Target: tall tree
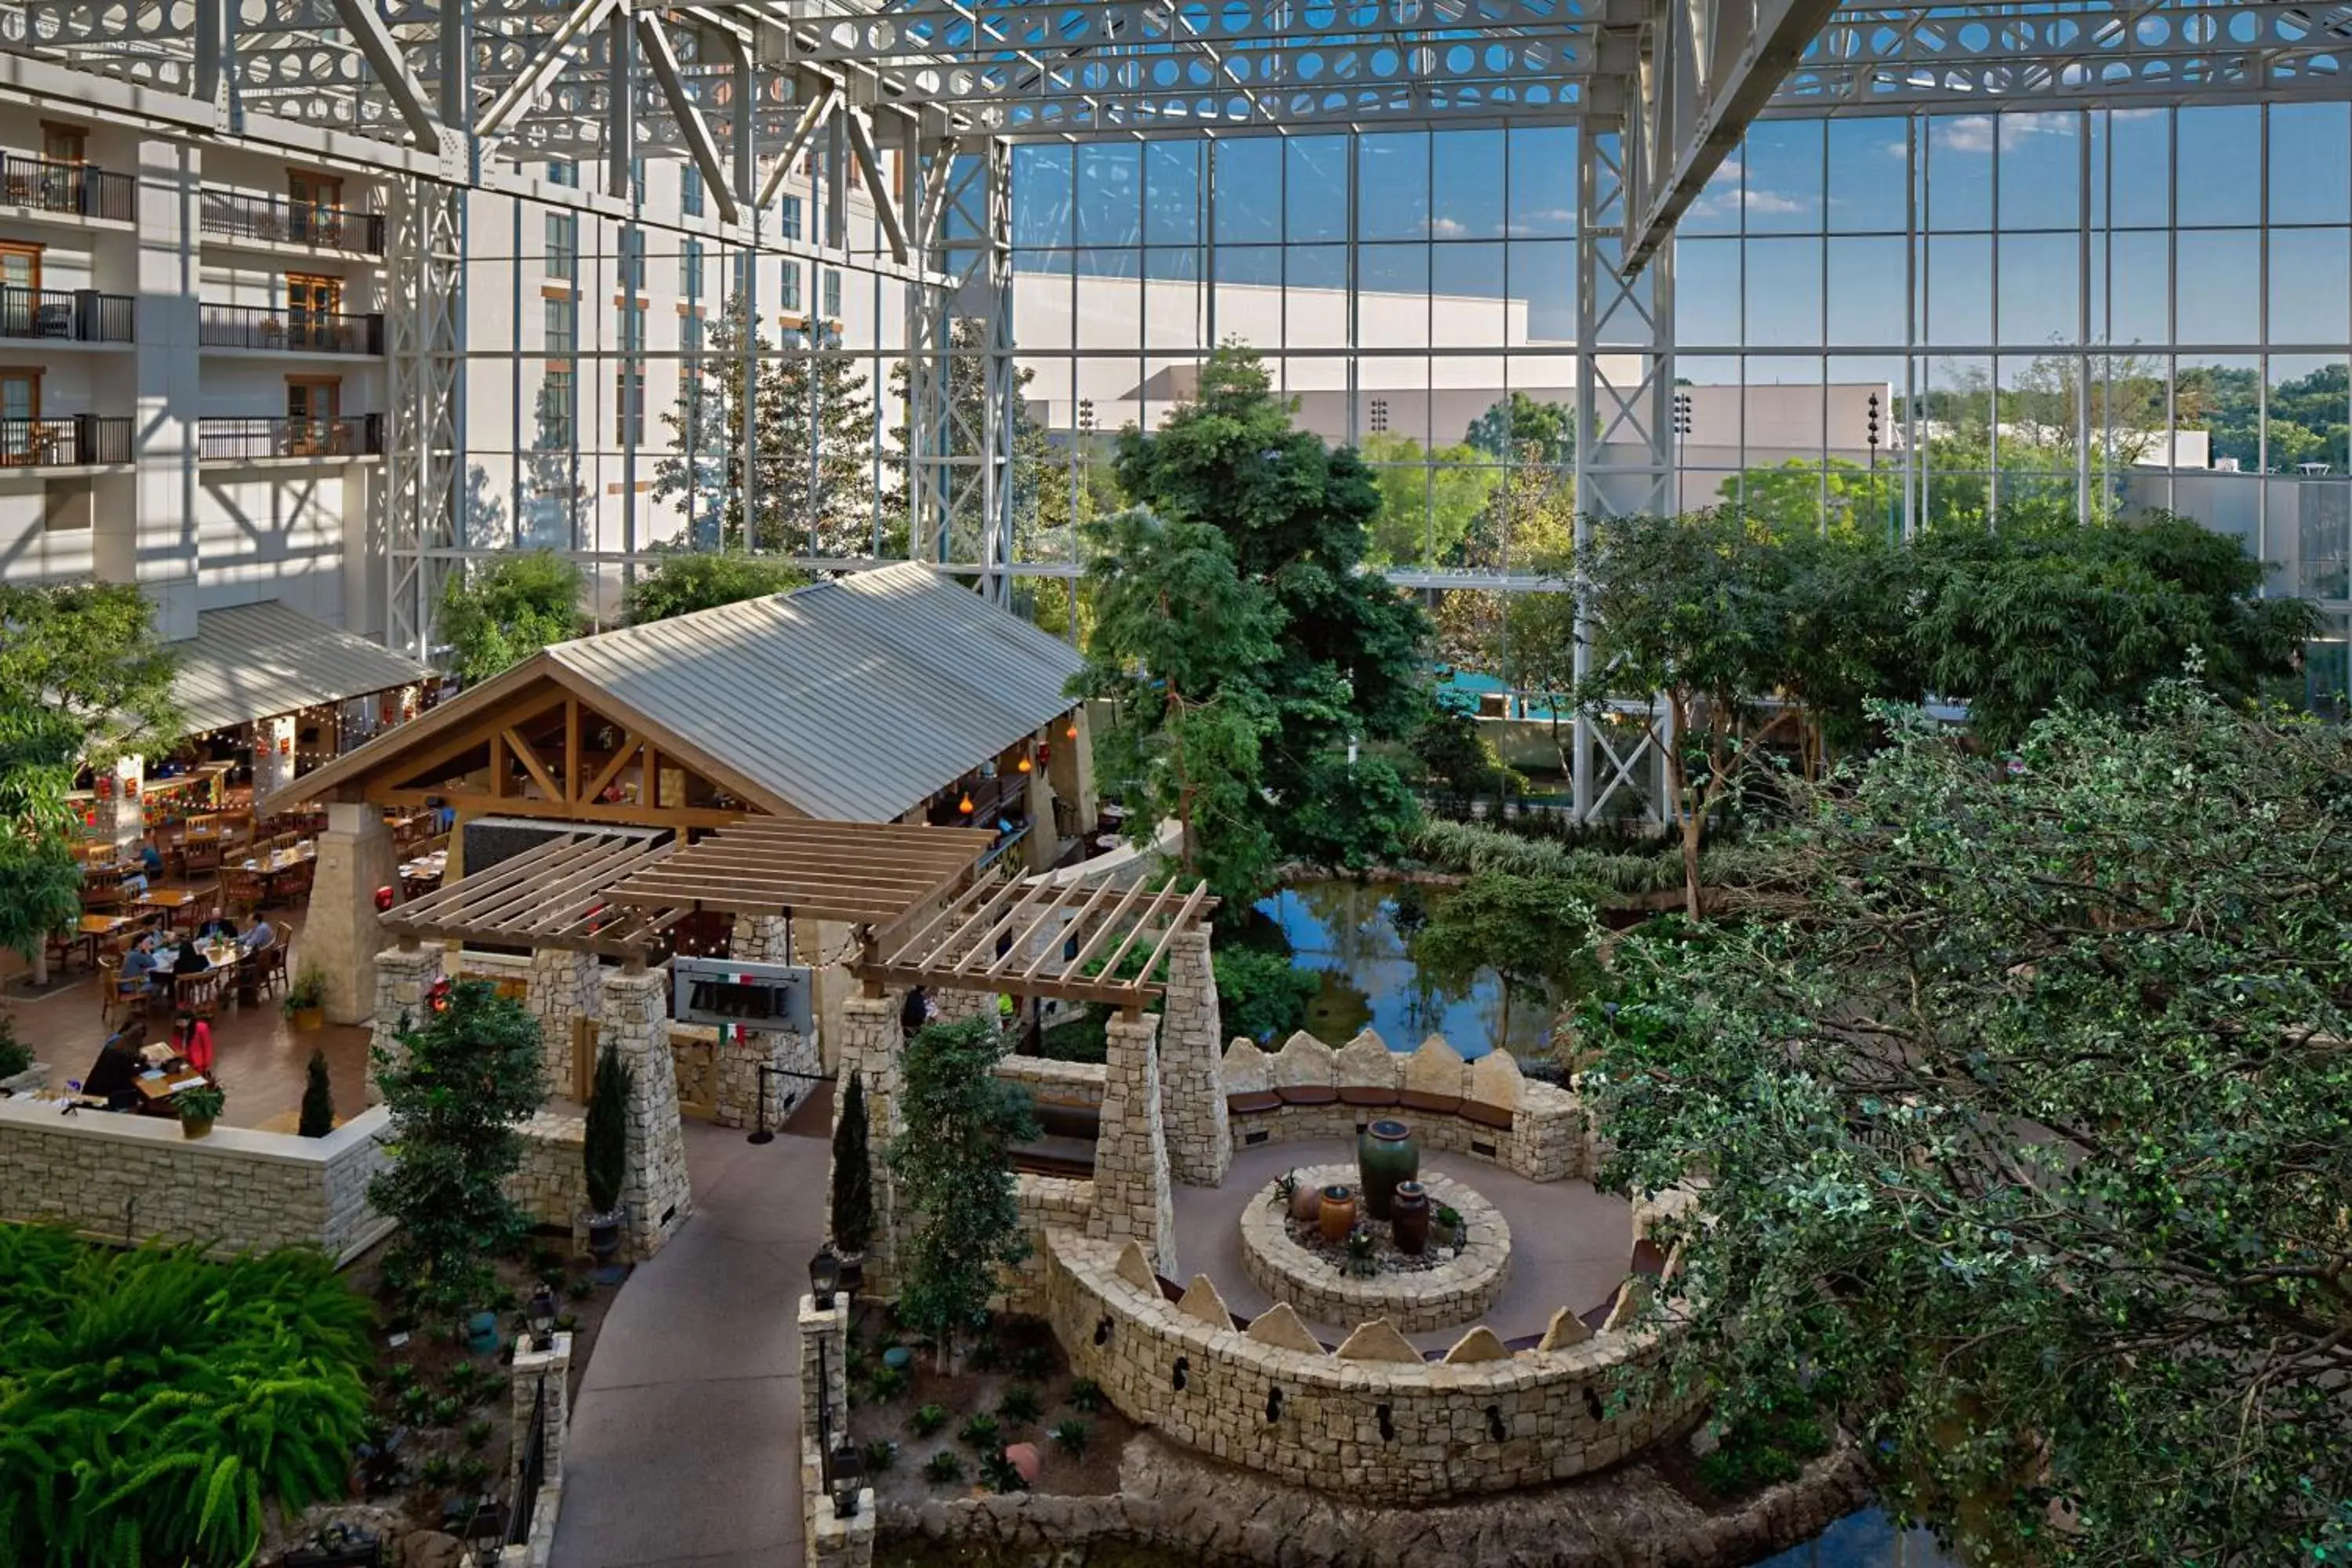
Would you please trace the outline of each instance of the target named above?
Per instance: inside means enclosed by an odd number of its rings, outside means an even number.
[[[1036,1125],[1024,1089],[996,1078],[994,1068],[1008,1045],[992,1019],[976,1017],[923,1027],[909,1041],[905,1054],[904,1128],[887,1155],[913,1231],[902,1253],[906,1269],[898,1310],[908,1324],[932,1339],[943,1371],[953,1365],[960,1339],[985,1325],[1002,1270],[1018,1264],[1028,1251],[1016,1202],[1010,1151],[1015,1142],[1035,1136]]]
[[[1226,535],[1205,522],[1162,520],[1139,508],[1091,525],[1088,533],[1095,622],[1071,694],[1111,700],[1114,720],[1096,738],[1097,763],[1108,784],[1133,805],[1127,829],[1139,845],[1150,843],[1160,823],[1172,818],[1181,825],[1180,863],[1186,873],[1205,876],[1224,898],[1248,900],[1260,890],[1277,853],[1264,802],[1264,749],[1278,720],[1277,705],[1260,682],[1276,655],[1277,612],[1266,589],[1240,578]]]
[[[1536,400],[1525,392],[1516,390],[1489,407],[1469,425],[1465,437],[1467,444],[1495,460],[1561,468],[1571,467],[1575,461],[1577,442],[1573,409],[1564,405]]]
[[[1502,982],[1501,1015],[1494,1048],[1508,1049],[1509,1023],[1515,993],[1532,989],[1557,990],[1583,961],[1597,932],[1592,904],[1578,889],[1562,879],[1492,870],[1475,873],[1463,887],[1435,902],[1410,946],[1415,964],[1441,987],[1465,994],[1479,971],[1491,968]]]
[[[678,549],[657,550],[657,563],[630,587],[624,602],[628,623],[640,625],[793,590],[812,581],[807,574],[775,557]]]
[[[1616,1006],[1588,1005],[1580,1031],[1601,1058],[1584,1089],[1616,1152],[1607,1179],[1651,1190],[1706,1170],[1704,1205],[1660,1237],[1684,1249],[1685,1331],[1665,1342],[1666,1374],[1712,1391],[1726,1420],[1803,1383],[1835,1396],[1895,1505],[1958,1534],[1971,1562],[2034,1564],[2333,1563],[2351,1541],[2352,1451],[2343,1393],[2352,1374],[2352,885],[2328,872],[2352,847],[2352,731],[2230,705],[2195,686],[2168,682],[2149,694],[2143,720],[2067,711],[2033,723],[2011,767],[1916,720],[1896,723],[1891,744],[1828,786],[1792,785],[1799,826],[1784,851],[1805,900],[1792,919],[1717,928],[1701,942],[1633,937],[1612,958]]]
[[[869,1123],[859,1072],[850,1069],[832,1141],[829,1213],[831,1244],[844,1253],[861,1256],[870,1243],[874,1219]]]
[[[539,1021],[520,1001],[499,995],[488,982],[459,981],[437,995],[421,1018],[402,1018],[394,1047],[373,1049],[371,1064],[389,1113],[393,1162],[369,1181],[368,1201],[399,1226],[386,1257],[386,1272],[414,1301],[438,1312],[459,1313],[483,1305],[495,1280],[488,1261],[498,1249],[522,1234],[528,1221],[503,1186],[520,1165],[524,1151],[519,1125],[539,1109],[544,1096]]]
[[[577,563],[546,550],[504,555],[488,563],[476,563],[470,575],[452,575],[446,585],[438,625],[450,647],[451,668],[466,684],[478,684],[526,659],[549,644],[572,637],[579,630],[583,578]]]
[[[1255,353],[1229,342],[1203,362],[1196,399],[1177,408],[1155,434],[1130,427],[1118,437],[1118,479],[1125,492],[1171,521],[1211,524],[1225,535],[1240,578],[1267,591],[1279,615],[1276,655],[1260,681],[1276,706],[1276,726],[1263,752],[1264,779],[1274,804],[1268,822],[1283,851],[1329,856],[1336,847],[1351,861],[1400,852],[1391,805],[1405,795],[1392,765],[1373,754],[1345,761],[1350,742],[1400,741],[1412,733],[1424,711],[1426,617],[1376,572],[1360,570],[1381,497],[1369,469],[1351,449],[1330,450],[1316,435],[1297,430]]]

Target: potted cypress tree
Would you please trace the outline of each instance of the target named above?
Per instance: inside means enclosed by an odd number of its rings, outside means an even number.
[[[609,1043],[600,1055],[593,1079],[585,1122],[583,1155],[588,1212],[583,1215],[592,1256],[600,1266],[609,1264],[619,1248],[623,1217],[621,1203],[626,1171],[625,1115],[634,1075]]]
[[[298,1134],[307,1138],[324,1138],[334,1128],[334,1110],[327,1064],[321,1052],[314,1047],[308,1061],[306,1086],[300,1103]]]
[[[830,1205],[832,1247],[842,1260],[844,1285],[854,1292],[863,1282],[863,1256],[870,1242],[873,1221],[872,1173],[869,1149],[869,1127],[859,1073],[849,1070],[840,1113],[833,1134]]]

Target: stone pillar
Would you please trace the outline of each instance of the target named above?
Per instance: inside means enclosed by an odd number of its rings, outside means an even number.
[[[397,885],[397,853],[380,808],[369,804],[336,802],[328,805],[329,826],[318,838],[314,884],[302,931],[304,964],[320,966],[326,977],[326,1017],[335,1024],[356,1024],[367,1020],[376,996],[375,957],[382,933],[373,898],[378,888]]]
[[[1107,1027],[1107,1067],[1095,1164],[1095,1202],[1087,1215],[1087,1235],[1120,1244],[1129,1239],[1139,1242],[1160,1276],[1173,1277],[1177,1269],[1168,1154],[1162,1130],[1156,1016],[1126,1016],[1112,1017]]]
[[[898,1210],[887,1151],[903,1125],[904,1072],[898,1014],[903,995],[856,996],[844,1000],[840,1074],[833,1099],[835,1126],[846,1096],[847,1074],[860,1075],[867,1120],[874,1224],[864,1261],[864,1294],[884,1300],[895,1294]]]
[[[1077,835],[1082,837],[1094,831],[1097,822],[1097,802],[1087,709],[1082,704],[1049,730],[1050,752],[1046,771],[1055,795],[1072,807]]]
[[[98,840],[113,845],[120,858],[133,858],[144,832],[143,759],[133,755],[119,759],[113,765],[109,795],[97,802],[98,818],[95,832]]]
[[[1204,921],[1197,929],[1181,932],[1171,942],[1160,1053],[1160,1112],[1164,1123],[1170,1171],[1175,1180],[1195,1186],[1217,1186],[1229,1170],[1233,1152],[1223,1083],[1221,1014],[1211,960],[1211,930]]]
[[[789,922],[782,917],[738,914],[734,919],[729,950],[730,956],[749,962],[787,963],[792,962],[789,940]]]
[[[600,966],[594,954],[551,948],[533,950],[526,987],[526,1005],[541,1023],[542,1068],[547,1094],[569,1096],[573,1085],[573,1045],[577,1019],[596,1017],[601,996]]]
[[[675,1063],[668,1037],[667,975],[630,969],[604,972],[599,1045],[611,1044],[632,1072],[632,1091],[626,1111],[627,1169],[622,1195],[625,1213],[625,1242],[629,1257],[639,1261],[654,1255],[692,1212],[692,1193],[687,1167],[677,1092]]]
[[[412,938],[400,946],[383,951],[373,963],[376,989],[372,1026],[370,1065],[366,1077],[366,1102],[372,1106],[382,1102],[383,1097],[377,1084],[373,1066],[377,1049],[397,1061],[402,1055],[396,1036],[404,1025],[421,1018],[426,991],[442,977],[445,950],[436,944],[417,944]]]
[[[997,1018],[1000,1012],[996,994],[965,990],[942,990],[931,993],[935,1009],[934,1022],[943,1024],[955,1022],[972,1017]]]
[[[1034,766],[1025,777],[1024,809],[1032,826],[1026,844],[1026,865],[1032,875],[1051,871],[1058,857],[1060,843],[1053,805],[1054,795],[1050,783],[1051,760],[1044,767]]]
[[[823,1454],[825,1433],[838,1444],[848,1431],[846,1359],[851,1305],[845,1293],[836,1291],[831,1308],[818,1309],[812,1295],[801,1295],[798,1309],[803,1417],[811,1441]],[[819,1412],[824,1412],[825,1420],[820,1424]]]
[[[270,799],[294,781],[293,746],[296,731],[295,720],[290,714],[255,721],[253,728],[253,795],[259,816],[270,815]]]
[[[508,1497],[518,1500],[530,1417],[543,1388],[543,1446],[542,1487],[560,1485],[565,1436],[568,1426],[568,1374],[572,1352],[572,1334],[559,1331],[551,1336],[551,1348],[544,1352],[532,1350],[528,1334],[518,1339],[511,1366],[510,1390],[512,1431]]]

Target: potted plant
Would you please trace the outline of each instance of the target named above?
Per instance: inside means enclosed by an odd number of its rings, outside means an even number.
[[[282,1011],[298,1031],[313,1031],[322,1027],[326,982],[323,970],[312,963],[303,966],[282,1002]]]
[[[607,1043],[599,1057],[587,1110],[583,1150],[583,1174],[589,1211],[583,1216],[591,1255],[600,1266],[609,1264],[619,1248],[623,1218],[622,1195],[626,1172],[625,1116],[633,1082],[633,1071],[621,1061],[615,1047]]]
[[[225,1108],[226,1093],[216,1084],[206,1082],[183,1090],[175,1097],[174,1103],[185,1138],[195,1139],[207,1136]]]

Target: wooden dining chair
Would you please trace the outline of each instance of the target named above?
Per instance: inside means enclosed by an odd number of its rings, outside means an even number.
[[[220,970],[178,976],[173,981],[175,1008],[209,1021],[216,1015],[224,976]]]
[[[223,872],[223,903],[233,917],[249,914],[262,903],[264,898],[262,879],[258,872],[232,867]]]
[[[186,871],[191,879],[205,873],[219,873],[223,865],[223,850],[218,839],[189,843],[184,851],[184,861]]]

